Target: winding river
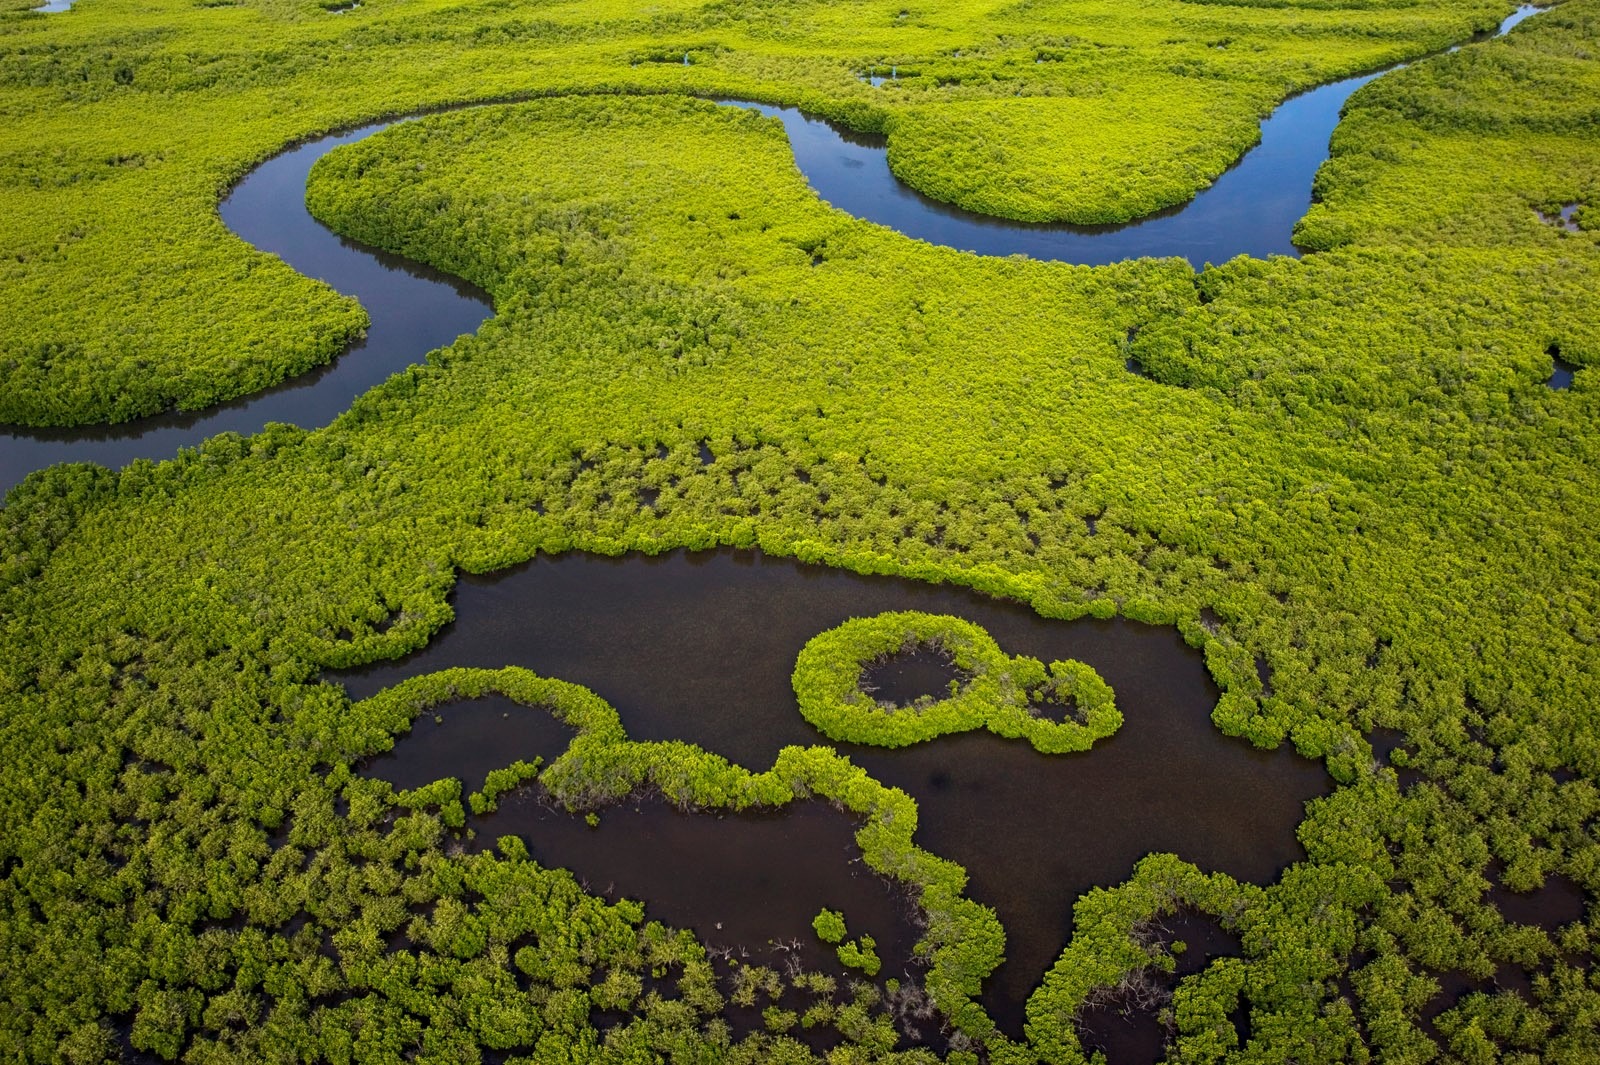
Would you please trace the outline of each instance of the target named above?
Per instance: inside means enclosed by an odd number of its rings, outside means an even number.
[[[272,420],[317,429],[347,409],[356,397],[431,351],[477,329],[493,311],[486,293],[455,278],[340,237],[309,216],[304,204],[304,185],[312,164],[333,149],[362,139],[394,124],[387,120],[299,145],[263,163],[240,181],[220,205],[221,219],[242,239],[363,303],[373,321],[367,335],[330,364],[271,389],[197,413],[171,413],[119,425],[60,430],[0,429],[0,493],[7,492],[32,472],[58,462],[94,462],[117,468],[137,458],[163,459],[221,432],[254,434]],[[889,171],[884,138],[850,133],[791,108],[739,101],[723,103],[753,108],[783,121],[799,167],[818,194],[839,210],[928,242],[989,255],[1018,255],[1097,266],[1139,256],[1180,256],[1197,266],[1241,256],[1297,255],[1290,238],[1294,224],[1310,206],[1312,178],[1328,154],[1329,139],[1349,95],[1390,68],[1332,83],[1289,99],[1262,123],[1262,141],[1214,183],[1185,205],[1122,226],[1084,227],[1019,223],[978,215],[927,198],[900,183]],[[1502,35],[1541,8],[1522,6],[1485,38]]]
[[[1022,254],[1035,259],[1099,266],[1141,257],[1183,257],[1196,269],[1240,256],[1299,255],[1290,238],[1294,227],[1311,205],[1312,179],[1329,154],[1329,141],[1347,99],[1359,88],[1388,71],[1408,65],[1399,65],[1334,82],[1290,98],[1261,123],[1261,140],[1213,183],[1188,202],[1125,224],[1098,226],[1022,223],[969,212],[927,197],[900,182],[888,168],[886,137],[848,132],[792,108],[733,101],[782,120],[801,169],[819,195],[837,209],[930,243],[992,256]],[[1498,36],[1541,9],[1523,5],[1482,40]]]

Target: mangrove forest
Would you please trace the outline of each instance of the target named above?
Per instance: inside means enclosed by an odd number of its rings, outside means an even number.
[[[1593,1065],[1600,1053],[1600,0],[512,0],[0,0],[0,1061],[76,1065],[936,1065]]]

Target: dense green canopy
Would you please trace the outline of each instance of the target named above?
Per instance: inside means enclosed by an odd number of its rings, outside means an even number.
[[[1459,39],[1505,12],[1492,4],[1030,4],[458,4],[381,0],[340,15],[306,4],[83,1],[67,15],[0,18],[1,418],[41,424],[116,418],[243,393],[328,358],[361,323],[356,307],[229,237],[214,214],[217,193],[253,161],[310,131],[451,99],[542,96],[403,124],[326,158],[308,189],[312,210],[342,233],[444,268],[488,289],[498,313],[482,330],[369,393],[329,429],[218,437],[168,463],[58,468],[29,478],[0,513],[0,1050],[22,1061],[106,1060],[119,1041],[170,1060],[478,1061],[483,1047],[541,1061],[804,1061],[806,1024],[833,1027],[839,1063],[890,1056],[897,989],[800,974],[819,1012],[792,1016],[763,972],[726,982],[697,943],[532,862],[514,839],[470,857],[459,781],[399,794],[355,771],[428,705],[497,690],[564,715],[593,755],[496,776],[485,803],[538,768],[541,786],[585,809],[638,788],[713,811],[823,794],[860,815],[865,860],[915,890],[928,921],[926,993],[952,1023],[951,1060],[1075,1060],[1075,1011],[1139,969],[1173,965],[1139,930],[1179,909],[1211,915],[1241,936],[1244,951],[1180,982],[1172,1007],[1172,1061],[1593,1061],[1600,1055],[1591,917],[1549,929],[1507,920],[1490,888],[1529,893],[1555,876],[1600,889],[1600,572],[1595,370],[1550,390],[1551,359],[1600,364],[1600,4],[1574,0],[1509,35],[1387,75],[1354,97],[1300,237],[1317,254],[1193,270],[1178,259],[1089,268],[973,256],[927,246],[829,210],[804,185],[776,121],[680,95],[678,89],[792,101],[888,132],[898,171],[934,194],[1022,217],[1121,217],[1192,193],[1251,141],[1257,117],[1293,88]],[[1206,654],[1223,731],[1323,759],[1341,785],[1300,826],[1307,860],[1256,886],[1157,855],[1078,903],[1076,935],[1031,1001],[1025,1041],[997,1034],[975,997],[1005,948],[995,916],[963,897],[964,871],[914,847],[916,804],[820,747],[757,774],[682,744],[632,744],[592,693],[515,671],[437,676],[355,705],[320,673],[417,648],[445,621],[455,578],[571,549],[615,553],[722,544],[984,589],[1058,617],[1121,616],[1176,627]],[[737,1042],[719,1015],[732,999],[771,1003],[767,1030]],[[893,64],[900,86],[870,89],[855,74]],[[1378,727],[1404,733],[1389,760],[1367,738]],[[1544,221],[1576,202],[1577,233]],[[602,1010],[630,1018],[601,1035]]]

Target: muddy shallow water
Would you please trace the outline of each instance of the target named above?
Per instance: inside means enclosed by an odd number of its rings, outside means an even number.
[[[1321,766],[1288,751],[1262,752],[1218,732],[1208,718],[1218,696],[1199,654],[1170,629],[1120,621],[1059,622],[1041,618],[1029,608],[957,588],[848,573],[747,552],[725,551],[612,558],[581,555],[542,559],[490,577],[465,577],[454,592],[457,619],[417,654],[338,676],[355,698],[370,695],[406,677],[454,666],[498,667],[514,665],[589,687],[615,705],[632,739],[690,741],[755,770],[766,768],[783,745],[827,742],[800,716],[789,680],[796,655],[809,639],[851,617],[904,609],[956,615],[985,627],[1006,653],[1087,661],[1112,685],[1125,720],[1120,732],[1085,754],[1050,757],[986,733],[954,736],[897,751],[835,745],[874,776],[915,796],[921,811],[917,843],[968,868],[971,897],[995,908],[1008,933],[1007,961],[990,981],[983,1000],[1003,1026],[1020,1032],[1023,1003],[1070,936],[1072,902],[1087,889],[1124,882],[1140,856],[1169,850],[1205,869],[1265,883],[1302,855],[1294,834],[1307,799],[1327,793],[1331,783]],[[505,764],[522,754],[488,738]],[[809,898],[795,907],[815,913],[827,901]]]
[[[1096,997],[1081,1015],[1080,1037],[1085,1048],[1103,1051],[1111,1065],[1141,1065],[1161,1061],[1169,1033],[1160,1016],[1171,1004],[1171,996],[1181,978],[1200,972],[1216,958],[1241,954],[1241,940],[1207,915],[1185,912],[1152,921],[1141,937],[1148,947],[1175,958],[1174,972],[1162,973],[1152,966],[1120,991]],[[1248,1021],[1242,1009],[1231,1018],[1241,1047],[1248,1041]]]
[[[844,987],[865,975],[842,964],[834,949],[817,936],[811,923],[823,907],[844,914],[850,940],[870,935],[882,964],[875,981],[881,989],[890,978],[920,986],[926,962],[914,951],[921,934],[921,912],[903,886],[878,875],[864,864],[854,837],[859,819],[822,801],[796,802],[780,809],[727,814],[683,812],[648,797],[604,809],[592,826],[581,813],[567,812],[535,785],[502,796],[497,810],[468,818],[472,850],[492,849],[501,836],[519,836],[539,864],[570,871],[586,889],[613,901],[626,897],[646,902],[646,918],[695,932],[728,987],[741,966],[765,966],[789,977],[800,972],[826,972]],[[543,708],[522,706],[498,695],[441,704],[422,713],[389,753],[367,760],[360,771],[402,789],[419,787],[447,775],[461,778],[464,793],[481,789],[486,773],[514,759],[555,761],[576,733]],[[904,1046],[929,1045],[940,1040],[935,1023],[907,1016],[900,1026]],[[730,1017],[739,1034],[760,1029],[762,999],[755,1007],[733,1007]],[[838,1039],[837,1034],[820,1028],[793,1033],[822,1051]],[[792,987],[780,1004],[801,1013],[813,1000]],[[600,1025],[623,1018],[595,1017]]]
[[[362,774],[387,781],[398,791],[419,788],[445,776],[461,778],[464,796],[482,788],[487,773],[520,759],[531,763],[537,756],[546,766],[564,751],[576,732],[543,709],[526,707],[496,693],[482,698],[446,703],[424,712],[416,719],[410,732],[398,738],[393,750],[368,760]]]
[[[855,820],[822,802],[798,802],[778,811],[731,814],[683,813],[658,802],[623,805],[602,810],[595,828],[526,790],[503,801],[498,812],[471,819],[481,847],[508,833],[526,839],[532,857],[544,865],[568,869],[591,891],[610,898],[629,897],[645,901],[647,917],[693,930],[716,958],[726,951],[748,963],[780,968],[793,956],[808,968],[843,973],[811,926],[823,907],[844,913],[850,938],[871,934],[885,966],[879,978],[920,972],[911,957],[920,932],[912,923],[917,911],[899,887],[865,867],[854,839]]]
[[[971,677],[956,666],[948,654],[937,648],[920,645],[909,651],[903,651],[865,665],[858,676],[857,688],[880,704],[901,708],[910,708],[928,701],[943,699],[963,687]]]

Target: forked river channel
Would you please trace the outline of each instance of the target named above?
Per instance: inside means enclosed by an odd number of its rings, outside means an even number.
[[[201,412],[166,414],[117,425],[59,430],[0,429],[0,493],[8,492],[32,472],[60,462],[95,462],[115,469],[139,458],[161,460],[224,431],[252,435],[272,421],[313,429],[327,425],[365,391],[478,326],[494,311],[486,293],[453,277],[340,237],[313,219],[304,206],[305,181],[313,164],[328,152],[383,130],[400,119],[381,121],[291,148],[261,164],[238,183],[220,205],[221,218],[240,238],[360,301],[372,319],[367,334],[332,363],[281,385]],[[1186,205],[1126,225],[1087,227],[1019,223],[973,214],[927,198],[902,184],[889,170],[885,139],[851,133],[792,108],[729,99],[725,105],[753,108],[783,121],[799,168],[821,197],[840,210],[927,242],[988,255],[1013,255],[1096,266],[1142,256],[1183,257],[1196,267],[1243,256],[1297,255],[1290,234],[1311,203],[1312,178],[1329,153],[1329,139],[1348,96],[1392,67],[1328,84],[1285,101],[1261,126],[1261,142]],[[1541,8],[1522,6],[1482,39],[1502,35]]]

